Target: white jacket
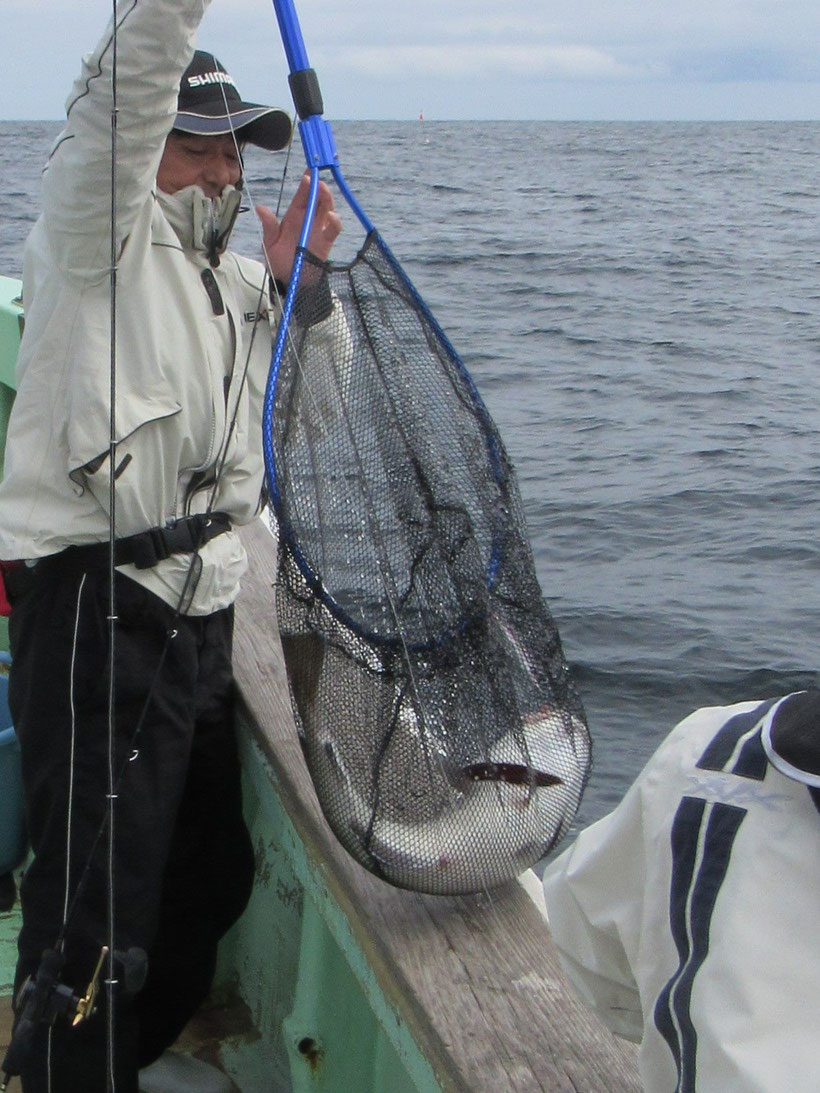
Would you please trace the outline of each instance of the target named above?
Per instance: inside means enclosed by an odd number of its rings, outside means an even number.
[[[204,509],[232,417],[236,419],[212,509],[228,513],[236,525],[248,522],[259,512],[262,483],[261,404],[272,352],[266,277],[262,264],[227,253],[212,271],[203,251],[192,248],[191,191],[157,197],[155,178],[166,137],[175,119],[178,82],[193,53],[194,33],[209,0],[126,0],[119,7],[117,165],[116,528],[120,538]],[[110,27],[96,51],[87,57],[67,105],[67,123],[52,152],[43,181],[43,212],[26,245],[23,280],[26,324],[17,367],[18,392],[8,432],[4,481],[0,485],[0,558],[38,558],[69,546],[107,540],[109,515],[110,295]],[[237,535],[231,531],[210,541],[201,550],[202,570],[189,612],[203,615],[233,602],[247,560]],[[152,570],[123,569],[174,605],[190,559],[176,555]],[[332,321],[313,327],[309,337],[331,341]],[[207,292],[203,275],[217,286]]]
[[[730,707],[698,710],[675,728],[613,812],[589,828],[544,873],[544,889],[551,931],[568,975],[581,997],[614,1032],[640,1043],[639,1063],[644,1088],[652,1093],[815,1093],[820,1087],[816,1032],[820,1026],[820,954],[816,926],[820,909],[820,795],[782,774],[767,761],[760,732],[769,703],[745,703]]]

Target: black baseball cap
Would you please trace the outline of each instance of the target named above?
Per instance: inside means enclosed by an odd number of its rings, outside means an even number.
[[[178,99],[178,112],[173,129],[199,135],[220,135],[236,131],[239,138],[268,150],[278,150],[287,145],[291,134],[291,120],[286,112],[259,104],[243,102],[233,79],[211,53],[197,50],[181,81]]]
[[[812,787],[820,788],[820,691],[812,689],[787,696],[771,708],[763,723],[761,731],[762,744],[770,762],[784,775]]]

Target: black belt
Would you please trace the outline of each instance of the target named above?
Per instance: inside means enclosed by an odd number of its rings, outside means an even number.
[[[184,517],[164,527],[157,527],[114,541],[114,566],[132,564],[139,569],[148,569],[175,553],[194,553],[210,540],[231,529],[230,518],[222,512]],[[110,543],[104,542],[69,547],[57,554],[40,559],[36,565],[47,567],[52,563],[57,564],[84,567],[108,564],[110,556]]]

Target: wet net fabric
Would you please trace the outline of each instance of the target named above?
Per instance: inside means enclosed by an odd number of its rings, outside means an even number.
[[[321,267],[322,282],[302,290],[277,378],[273,418],[273,473],[268,476],[281,536],[276,603],[294,710],[319,802],[337,838],[362,865],[394,885],[432,893],[453,894],[491,888],[520,874],[561,839],[576,812],[589,767],[589,741],[581,702],[571,684],[558,633],[538,587],[514,475],[500,438],[460,360],[377,235],[372,234],[352,267]],[[308,265],[306,281],[321,271]]]

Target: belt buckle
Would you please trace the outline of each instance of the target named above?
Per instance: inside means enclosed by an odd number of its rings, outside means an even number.
[[[148,569],[153,567],[161,560],[168,557],[168,552],[164,537],[164,530],[160,528],[150,528],[145,532],[135,537],[132,544],[131,559],[137,569]]]

